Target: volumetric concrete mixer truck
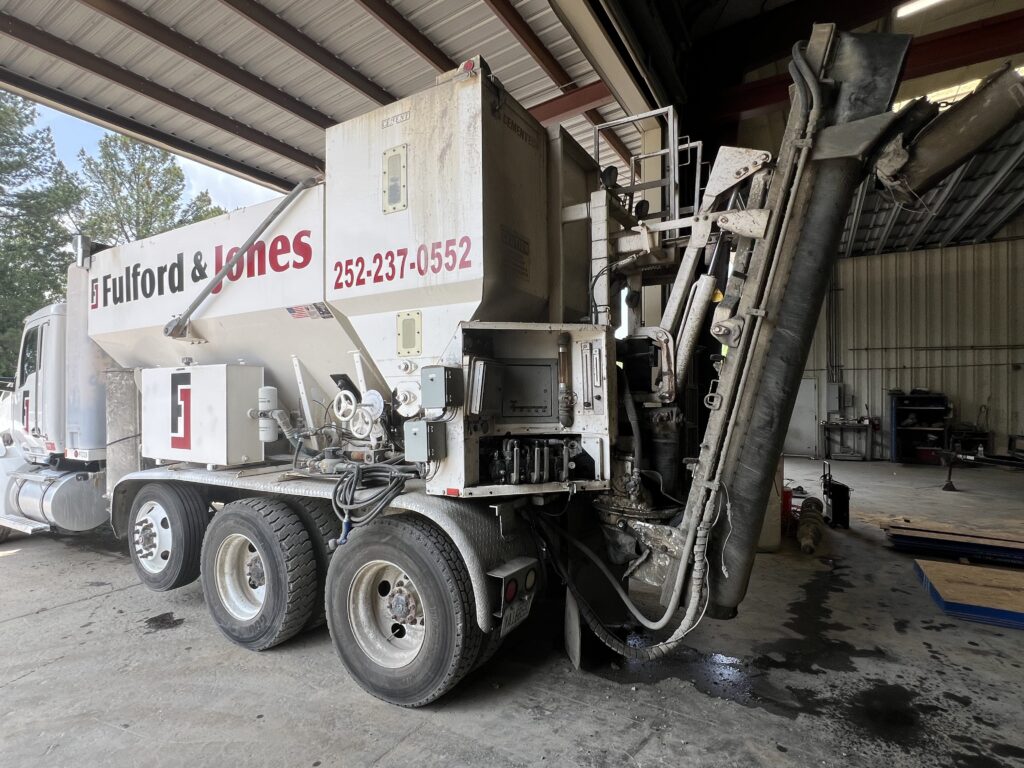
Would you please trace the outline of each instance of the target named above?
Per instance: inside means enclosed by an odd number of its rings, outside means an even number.
[[[823,24],[793,54],[792,112],[778,153],[723,147],[701,175],[696,144],[680,142],[672,108],[628,118],[662,123],[665,145],[618,174],[583,151],[564,131],[544,131],[476,58],[440,78],[433,88],[326,130],[326,178],[302,183],[287,197],[122,246],[102,248],[79,238],[66,301],[27,318],[11,406],[11,434],[25,463],[9,474],[1,525],[22,530],[85,530],[107,521],[126,542],[139,578],[153,590],[172,590],[199,579],[214,622],[229,639],[246,648],[264,650],[325,619],[338,654],[351,675],[370,693],[400,705],[421,706],[446,692],[528,617],[541,590],[565,587],[567,647],[576,662],[584,626],[624,657],[647,660],[673,651],[704,616],[730,619],[744,596],[775,467],[852,194],[868,173],[910,201],[1013,120],[1020,110],[1021,78],[1004,69],[969,100],[940,116],[926,101],[889,111],[909,40],[899,36],[845,34]],[[636,605],[638,585],[646,585],[656,607]],[[638,625],[650,642],[623,641]],[[681,198],[693,181],[698,190],[691,205]]]

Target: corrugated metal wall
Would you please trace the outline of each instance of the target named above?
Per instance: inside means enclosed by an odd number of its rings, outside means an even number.
[[[889,389],[922,387],[947,394],[953,403],[955,421],[986,423],[995,436],[994,448],[1003,453],[1009,433],[1024,434],[1024,219],[1019,219],[999,234],[994,242],[953,248],[855,257],[841,260],[839,270],[840,327],[837,340],[845,395],[854,401],[842,414],[853,418],[868,413],[882,418],[882,430],[875,434],[874,456],[889,457]],[[816,378],[823,402],[826,382],[826,332],[823,313],[804,375]],[[825,417],[824,402],[819,403],[819,417]]]

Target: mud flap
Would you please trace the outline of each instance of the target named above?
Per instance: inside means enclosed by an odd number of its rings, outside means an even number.
[[[581,669],[582,647],[582,634],[580,616],[577,603],[570,590],[566,587],[565,604],[564,637],[565,650],[575,670]]]

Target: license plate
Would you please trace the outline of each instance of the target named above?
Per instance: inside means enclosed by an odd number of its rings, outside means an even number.
[[[532,600],[528,597],[518,600],[506,607],[502,615],[501,636],[505,636],[509,632],[523,622],[529,614],[531,608]]]

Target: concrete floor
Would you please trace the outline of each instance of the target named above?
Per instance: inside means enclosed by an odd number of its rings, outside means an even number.
[[[873,520],[907,513],[1024,520],[1024,474],[987,468],[959,473],[960,494],[941,493],[941,469],[874,464],[835,464],[834,474],[853,487],[853,529],[828,533],[819,553],[805,557],[788,541],[782,552],[759,556],[749,594],[734,622],[705,621],[691,636],[691,649],[667,663],[633,666],[603,661],[589,672],[575,672],[543,631],[507,643],[493,662],[431,708],[415,711],[396,709],[366,695],[350,681],[337,661],[325,630],[313,631],[275,650],[258,655],[229,645],[208,619],[198,583],[166,595],[149,592],[139,585],[123,548],[107,536],[16,538],[0,547],[0,765],[7,766],[459,766],[568,765],[601,766],[1024,766],[1023,633],[950,619],[939,612],[914,579],[910,558],[890,550]],[[787,463],[786,476],[810,488],[815,486],[820,464],[795,459]]]

